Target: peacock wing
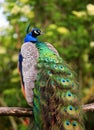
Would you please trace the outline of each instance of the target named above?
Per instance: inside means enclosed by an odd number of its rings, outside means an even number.
[[[21,48],[21,51],[19,55],[19,60],[18,62],[20,74],[21,78],[22,86],[23,93],[29,105],[32,105],[33,97],[33,93],[34,83],[36,79],[37,75],[37,67],[36,69],[37,60],[39,56],[37,49],[34,43],[28,42],[26,43],[24,43]]]
[[[49,49],[51,49],[55,54],[59,56],[59,53],[58,52],[53,45],[47,42],[45,42]]]

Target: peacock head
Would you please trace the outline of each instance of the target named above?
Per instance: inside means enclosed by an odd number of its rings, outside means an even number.
[[[41,30],[37,28],[33,28],[31,31],[33,37],[36,37],[42,34]]]

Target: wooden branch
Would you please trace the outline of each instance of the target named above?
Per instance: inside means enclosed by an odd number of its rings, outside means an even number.
[[[92,104],[87,104],[82,106],[84,111],[94,111],[94,103],[90,103]]]
[[[13,116],[22,117],[20,116],[25,117],[26,116],[27,117],[32,116],[32,108],[28,108],[14,107],[0,107],[0,116]]]
[[[32,116],[32,108],[28,108],[14,107],[0,107],[0,116],[11,116],[24,117],[28,117]],[[84,111],[94,111],[94,103],[90,104],[87,104],[82,106]]]

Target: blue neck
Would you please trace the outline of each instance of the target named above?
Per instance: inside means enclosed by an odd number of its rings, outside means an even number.
[[[31,32],[27,34],[26,35],[24,39],[24,42],[33,42],[34,43],[38,41],[37,38],[32,36],[32,32]]]

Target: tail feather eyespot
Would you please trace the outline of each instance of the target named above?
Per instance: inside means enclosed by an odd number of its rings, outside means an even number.
[[[65,122],[68,127],[70,124],[70,123],[71,122],[67,121]]]
[[[40,84],[41,87],[44,87],[45,86],[45,82],[43,81],[41,81]]]
[[[57,65],[54,65],[54,69],[58,69]]]
[[[70,82],[70,80],[68,79],[65,80],[68,82]]]
[[[77,126],[77,122],[75,120],[72,124],[74,127]]]
[[[48,75],[51,76],[52,76],[52,72],[50,71],[48,71]]]
[[[66,81],[63,77],[61,80],[62,83],[65,83]]]
[[[60,65],[59,68],[60,70],[64,70],[64,66]]]
[[[71,121],[66,120],[64,123],[64,128],[67,130],[73,130],[73,127],[71,123],[69,122]]]

